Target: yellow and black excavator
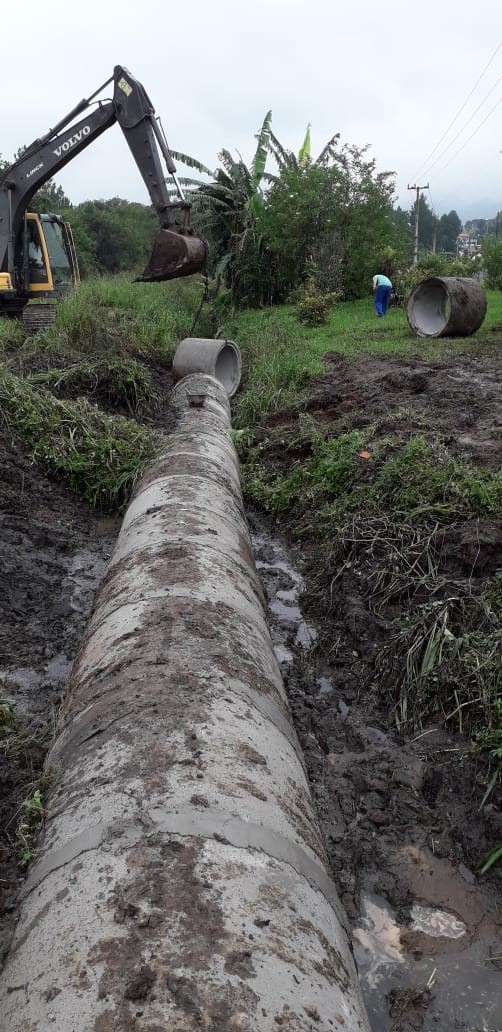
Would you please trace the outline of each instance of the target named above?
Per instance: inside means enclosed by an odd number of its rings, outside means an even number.
[[[56,215],[39,215],[27,211],[31,198],[55,174],[115,123],[120,125],[159,218],[160,228],[155,237],[152,256],[139,280],[147,282],[162,281],[194,274],[206,268],[207,244],[190,226],[190,205],[185,199],[163,131],[144,87],[122,66],[115,66],[113,75],[88,98],[83,100],[40,139],[35,140],[3,174],[0,180],[0,314],[23,318],[29,326],[28,311],[36,329],[52,320],[53,305],[27,305],[32,300],[51,301],[62,296],[79,281],[78,263],[70,225]],[[161,159],[161,154],[176,187],[177,200],[171,200]],[[113,81],[113,99],[95,101],[96,106],[91,109],[92,101]],[[85,110],[86,115],[77,122],[73,121]]]

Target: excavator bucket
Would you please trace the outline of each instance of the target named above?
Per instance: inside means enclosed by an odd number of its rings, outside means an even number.
[[[207,255],[207,245],[201,237],[182,228],[173,227],[169,229],[160,229],[156,235],[154,241],[152,255],[142,275],[137,278],[136,282],[158,282],[191,275],[205,270]]]

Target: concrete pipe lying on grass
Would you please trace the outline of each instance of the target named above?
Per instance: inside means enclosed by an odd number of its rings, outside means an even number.
[[[241,359],[240,350],[234,341],[209,338],[185,338],[179,345],[176,351],[173,362],[173,374],[175,383],[187,376],[196,373],[208,374],[218,380],[224,387],[228,397],[233,397],[239,386],[241,377]]]
[[[421,281],[414,289],[407,303],[407,315],[409,326],[414,334],[421,337],[467,337],[477,331],[482,324],[487,310],[486,296],[479,282],[475,279],[459,277],[431,277]]]
[[[332,881],[266,620],[262,589],[255,567],[240,493],[238,460],[229,435],[229,405],[222,386],[210,377],[198,375],[185,378],[174,391],[177,426],[164,455],[141,481],[127,511],[108,572],[99,591],[71,675],[47,767],[57,773],[47,810],[42,849],[23,890],[20,921],[0,984],[2,1032],[95,1032],[276,1031],[368,1030],[341,909]]]

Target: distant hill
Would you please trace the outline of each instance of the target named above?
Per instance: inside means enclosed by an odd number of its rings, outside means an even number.
[[[502,240],[502,211],[497,213],[493,218],[485,219],[480,218],[469,220],[464,223],[464,231],[481,237],[487,235],[496,236]]]

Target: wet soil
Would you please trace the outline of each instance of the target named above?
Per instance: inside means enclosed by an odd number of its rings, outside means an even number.
[[[316,576],[316,540],[305,535],[286,549],[276,540],[279,528],[250,513],[256,559],[267,591],[276,654],[283,672],[336,883],[353,928],[354,943],[373,1032],[502,1030],[502,864],[481,878],[480,860],[502,837],[502,813],[498,796],[480,811],[487,769],[472,753],[468,740],[432,725],[410,738],[399,735],[376,694],[361,691],[374,659],[376,630],[362,585],[350,570],[338,583],[337,593],[315,612],[302,613],[302,591]],[[23,876],[15,857],[16,825],[22,803],[40,774],[61,694],[93,596],[112,550],[118,522],[101,518],[33,465],[29,454],[5,428],[0,433],[0,694],[16,703],[18,746],[0,754],[0,960],[11,933],[17,888]],[[383,435],[387,426],[415,433],[423,420],[441,426],[453,452],[468,452],[477,463],[497,469],[502,457],[502,402],[499,386],[500,363],[493,350],[486,355],[427,360],[370,358],[349,364],[336,354],[328,356],[325,373],[312,388],[306,407],[319,423],[362,427],[378,420]],[[450,529],[444,546],[445,571],[453,578],[485,576],[501,565],[502,524],[494,520]],[[268,425],[290,427],[299,415],[277,413]]]
[[[273,634],[337,887],[353,928],[353,943],[373,1032],[502,1030],[502,865],[482,877],[479,866],[489,850],[502,841],[502,810],[500,794],[492,793],[488,804],[480,809],[488,775],[485,761],[473,752],[469,739],[431,723],[407,737],[398,733],[374,661],[400,606],[376,620],[369,591],[371,554],[348,566],[324,595],[319,596],[319,548],[314,536],[290,514],[281,529],[289,540],[287,554],[277,540],[277,526],[264,523],[263,516],[252,517],[256,555],[269,600]],[[349,363],[336,353],[327,356],[328,368],[311,391],[305,407],[319,424],[335,431],[378,423],[378,434],[398,433],[401,441],[424,428],[438,430],[450,452],[488,469],[499,469],[502,459],[501,353],[489,348],[486,355],[465,355],[429,360],[416,355],[407,359],[375,358]],[[467,587],[475,595],[502,564],[502,519],[479,519],[442,529],[441,567],[446,593]],[[299,456],[283,443],[271,460],[286,474]],[[276,413],[267,426],[292,431],[300,413]]]
[[[101,518],[59,483],[48,479],[32,462],[28,450],[5,428],[0,431],[0,697],[14,704],[14,720],[9,722],[8,745],[6,736],[0,736],[0,963],[9,942],[13,924],[17,891],[24,874],[16,856],[16,831],[24,799],[30,797],[37,786],[53,731],[60,699],[97,586],[102,578],[118,527],[116,519]]]
[[[283,674],[336,884],[353,929],[353,945],[373,1032],[424,1030],[502,1029],[502,899],[500,878],[479,879],[479,862],[494,834],[502,837],[502,813],[493,805],[477,813],[482,791],[468,741],[432,728],[408,740],[390,727],[386,713],[359,691],[360,683],[350,672],[350,663],[330,666],[316,647],[323,625],[302,611],[302,595],[309,566],[300,552],[280,544],[276,530],[255,513],[249,516],[257,564],[268,596],[274,647]]]

